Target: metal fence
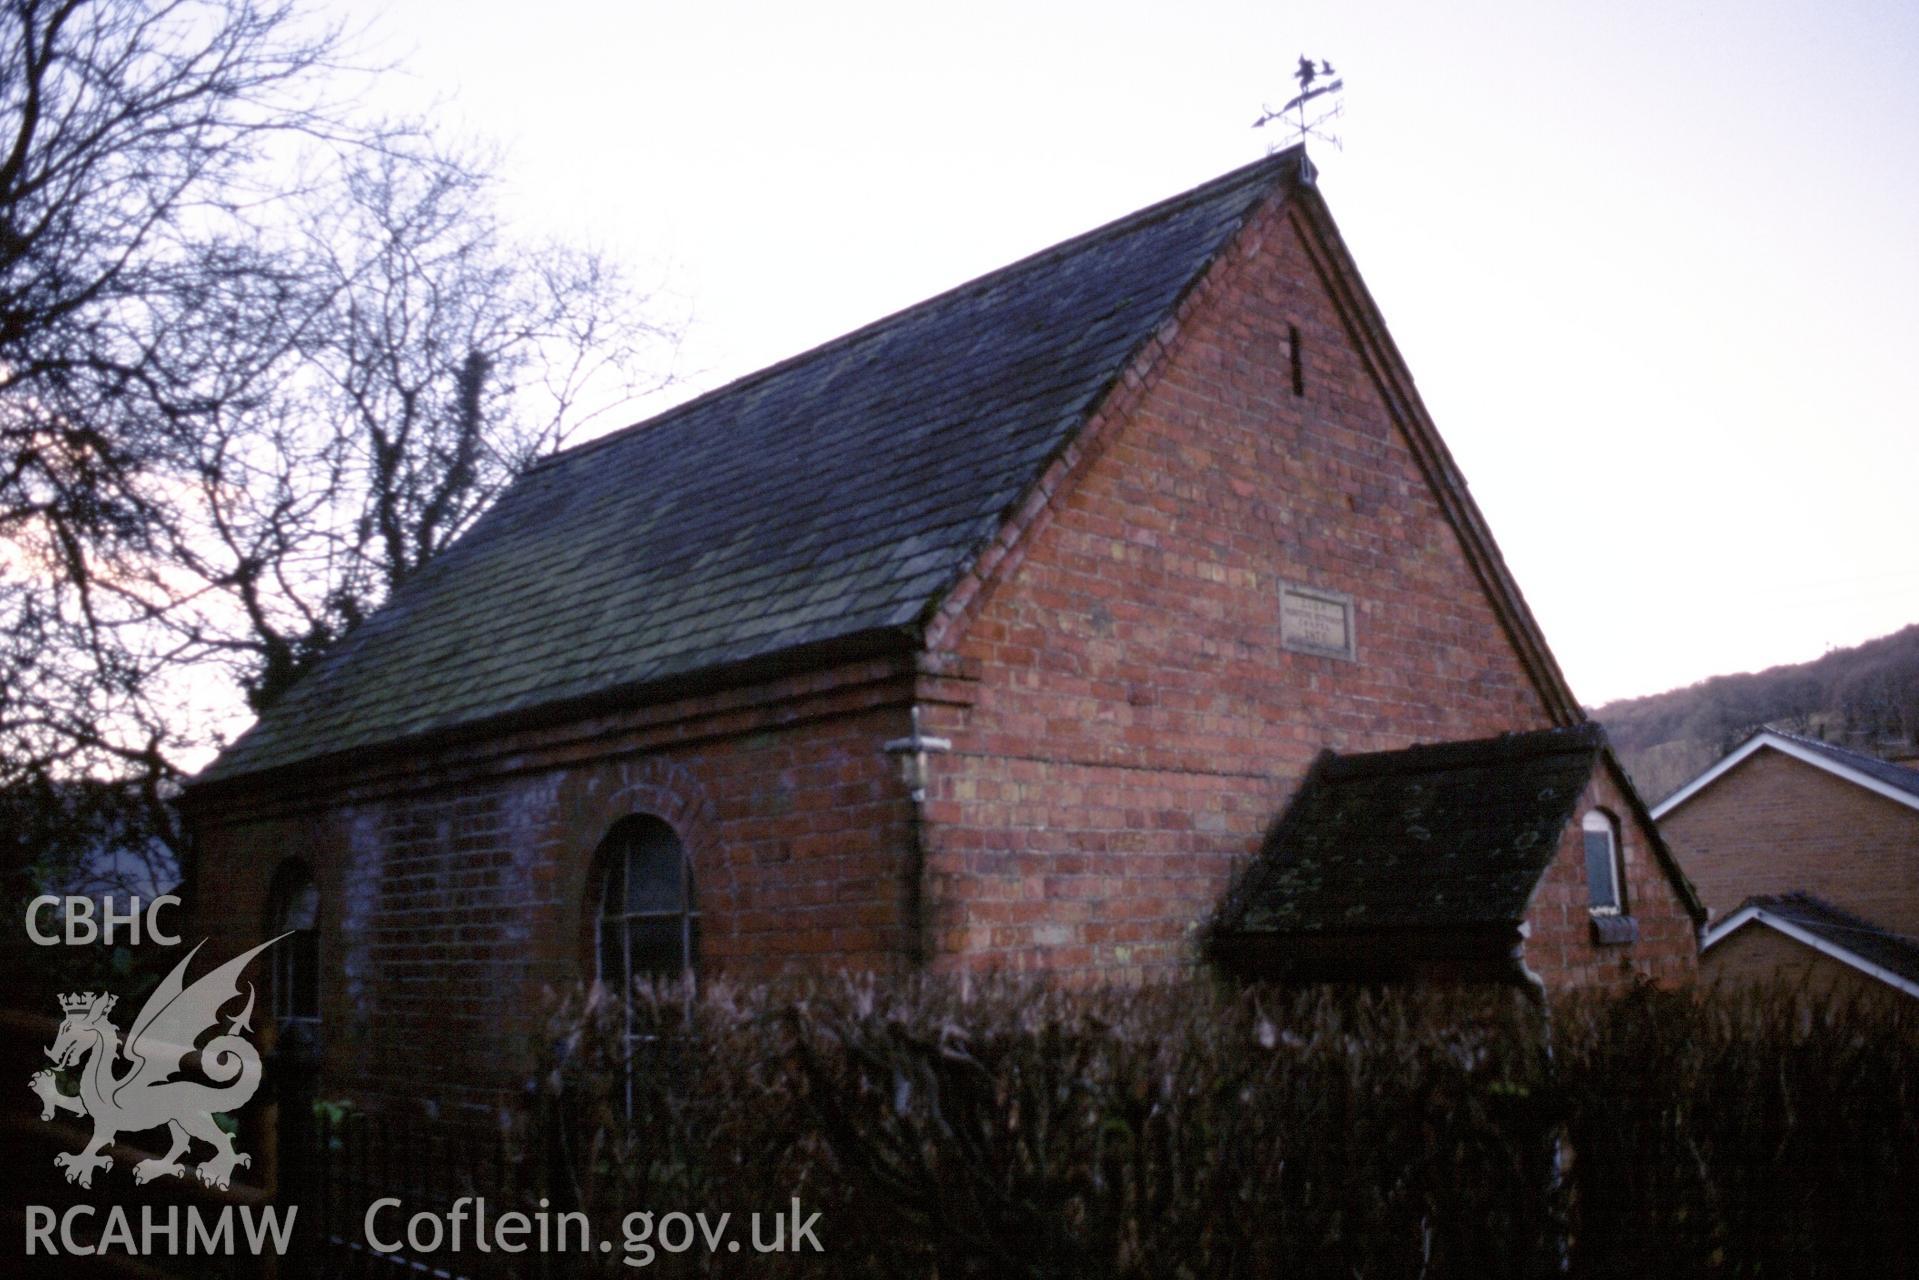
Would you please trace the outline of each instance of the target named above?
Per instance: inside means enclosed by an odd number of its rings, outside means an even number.
[[[302,1217],[310,1220],[315,1274],[349,1276],[427,1275],[485,1280],[497,1276],[544,1276],[557,1270],[532,1250],[519,1255],[477,1247],[475,1236],[484,1221],[515,1211],[530,1215],[539,1210],[546,1181],[539,1157],[501,1130],[403,1117],[331,1113],[323,1107],[313,1119],[304,1153],[284,1145],[282,1200],[300,1204]],[[409,1230],[417,1215],[433,1223]],[[367,1213],[377,1204],[382,1205],[370,1227]],[[461,1239],[453,1240],[450,1224],[458,1221]],[[374,1245],[400,1247],[389,1253]]]
[[[349,1111],[313,1101],[313,1074],[297,1052],[280,1055],[279,1202],[300,1205],[299,1257],[282,1274],[322,1277],[431,1277],[462,1280],[573,1275],[592,1269],[597,1260],[530,1247],[517,1253],[490,1246],[480,1234],[484,1223],[495,1228],[504,1214],[518,1212],[535,1222],[568,1209],[570,1179],[558,1175],[562,1153],[554,1126],[517,1116],[511,1127]]]

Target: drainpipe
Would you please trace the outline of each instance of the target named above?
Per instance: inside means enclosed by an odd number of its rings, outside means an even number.
[[[1516,938],[1509,956],[1511,969],[1538,1013],[1549,1080],[1556,1076],[1557,1069],[1554,1050],[1550,997],[1544,979],[1526,964],[1525,945],[1531,933],[1530,923],[1522,920],[1516,931]],[[1551,1184],[1557,1202],[1563,1202],[1565,1193],[1567,1136],[1564,1124],[1558,1126],[1553,1136],[1550,1170]],[[1553,1244],[1557,1269],[1562,1274],[1571,1271],[1570,1224],[1562,1219],[1555,1224]]]
[[[899,757],[902,778],[911,802],[907,835],[907,945],[909,965],[915,970],[923,970],[928,959],[924,897],[925,855],[924,840],[924,812],[929,780],[929,753],[951,751],[950,739],[926,736],[921,729],[921,708],[916,701],[910,708],[911,732],[907,737],[890,740],[882,744],[882,752]]]
[[[1512,972],[1529,998],[1540,1011],[1549,1055],[1551,1046],[1551,1030],[1549,994],[1544,979],[1526,964],[1525,945],[1531,934],[1530,922],[1522,920],[1517,926],[1516,937],[1508,957]]]

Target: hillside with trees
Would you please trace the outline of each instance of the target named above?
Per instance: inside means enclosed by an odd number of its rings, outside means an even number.
[[[1798,733],[1890,758],[1913,754],[1919,743],[1919,628],[1917,624],[1851,648],[1836,649],[1810,662],[1717,677],[1664,693],[1608,703],[1590,712],[1607,730],[1622,761],[1647,801],[1654,804],[1763,725]]]

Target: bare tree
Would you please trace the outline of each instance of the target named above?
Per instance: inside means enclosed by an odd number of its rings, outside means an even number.
[[[209,607],[180,612],[199,643],[213,642],[243,665],[238,673],[257,709],[279,695],[321,651],[465,530],[510,480],[605,409],[625,404],[668,379],[647,353],[673,349],[676,328],[652,318],[649,300],[600,255],[552,244],[527,245],[507,232],[496,213],[489,166],[470,156],[388,149],[354,154],[299,220],[311,233],[293,260],[301,304],[277,300],[247,326],[257,336],[278,327],[272,395],[237,396],[198,443],[198,521],[185,521],[171,561],[207,586]],[[244,369],[238,375],[258,388],[262,374]]]
[[[0,763],[0,785],[62,772],[153,773],[157,726],[139,723],[140,694],[155,655],[127,634],[125,614],[97,593],[162,543],[167,474],[201,418],[205,394],[194,369],[173,367],[161,356],[160,319],[203,280],[232,266],[217,246],[243,239],[267,187],[262,165],[277,139],[333,135],[323,84],[339,47],[332,31],[306,27],[285,4],[74,0],[8,0],[0,9],[0,451]]]
[[[204,277],[208,242],[242,234],[270,184],[261,167],[277,138],[330,134],[334,124],[319,89],[338,49],[333,33],[304,27],[286,4],[70,0],[8,0],[0,14],[0,123],[0,376],[0,534],[36,523],[79,587],[88,584],[84,552],[102,537],[142,541],[150,513],[140,481],[198,409],[190,385],[155,357],[155,309]]]
[[[0,660],[0,792],[48,794],[48,783],[86,776],[149,805],[148,828],[172,837],[163,799],[189,750],[206,745],[221,696],[210,672],[264,706],[321,652],[462,531],[513,475],[583,422],[586,402],[624,403],[640,388],[636,357],[671,335],[601,257],[559,247],[522,245],[500,224],[484,159],[434,149],[423,130],[350,123],[328,96],[341,60],[336,32],[310,23],[290,0],[0,0]]]

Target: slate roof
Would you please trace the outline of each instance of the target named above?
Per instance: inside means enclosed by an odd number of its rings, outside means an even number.
[[[1464,929],[1517,925],[1605,748],[1601,729],[1588,723],[1566,728],[1366,754],[1321,755],[1262,851],[1228,897],[1215,923],[1216,935],[1327,935],[1351,932]]]
[[[1870,777],[1919,800],[1919,771],[1863,753],[1820,740],[1778,730],[1766,730],[1776,736],[1787,739],[1838,764]]]
[[[438,733],[794,650],[887,632],[906,642],[1212,260],[1260,198],[1311,173],[1296,147],[993,273],[626,430],[552,457],[520,480],[458,542],[401,589],[197,779],[205,783]]]
[[[1809,893],[1798,892],[1781,895],[1760,895],[1749,898],[1726,919],[1728,925],[1749,908],[1757,908],[1762,923],[1767,916],[1789,923],[1872,966],[1886,971],[1912,983],[1919,983],[1919,941],[1889,931],[1842,910]],[[1708,946],[1735,930],[1714,930]]]

